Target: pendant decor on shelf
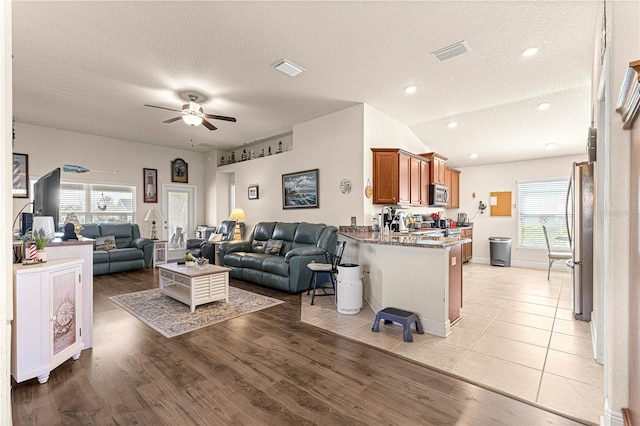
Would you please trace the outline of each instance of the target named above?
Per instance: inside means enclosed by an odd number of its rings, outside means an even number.
[[[367,198],[371,198],[373,193],[373,190],[369,178],[367,181],[367,184],[365,188],[365,195]]]

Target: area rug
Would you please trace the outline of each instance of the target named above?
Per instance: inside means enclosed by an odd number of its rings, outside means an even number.
[[[284,303],[279,300],[233,287],[229,287],[229,303],[219,301],[197,306],[195,312],[191,313],[189,306],[162,294],[159,289],[154,289],[113,296],[110,299],[140,320],[163,335],[169,338],[234,318]]]

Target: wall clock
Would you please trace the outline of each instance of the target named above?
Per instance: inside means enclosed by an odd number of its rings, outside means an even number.
[[[351,192],[352,186],[351,180],[349,178],[345,178],[340,181],[340,190],[343,194],[347,194]]]

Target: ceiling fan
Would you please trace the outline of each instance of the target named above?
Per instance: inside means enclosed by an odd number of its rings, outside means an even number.
[[[197,126],[202,124],[210,130],[215,130],[218,128],[206,120],[206,118],[234,122],[238,121],[233,117],[223,116],[219,115],[205,114],[202,107],[197,102],[199,96],[189,95],[189,103],[182,106],[182,110],[178,110],[152,105],[145,104],[144,106],[167,110],[181,113],[181,116],[162,121],[165,123],[171,123],[179,120],[182,118],[184,122],[191,126]]]

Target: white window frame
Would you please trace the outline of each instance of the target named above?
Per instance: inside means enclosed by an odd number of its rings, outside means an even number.
[[[104,223],[104,220],[99,219],[100,216],[120,216],[123,220],[116,221],[113,223],[136,223],[136,217],[137,195],[136,193],[137,187],[135,184],[106,182],[84,181],[61,181],[60,210],[59,221],[63,223],[68,213],[72,212],[79,216],[84,216],[85,220],[79,220],[83,223]],[[109,187],[116,189],[119,188],[127,189],[123,192],[131,192],[131,209],[123,208],[121,202],[118,209],[107,210],[103,211],[98,208],[94,209],[95,194],[92,198],[92,194],[106,192]],[[65,185],[77,185],[81,186],[84,192],[84,209],[74,209],[76,210],[63,209],[63,193]],[[104,197],[108,200],[111,197],[108,195]]]
[[[547,250],[542,225],[546,225],[549,236],[550,247],[568,247],[567,233],[565,223],[566,195],[569,180],[566,176],[561,178],[554,178],[517,181],[518,189],[518,248],[537,250]]]

